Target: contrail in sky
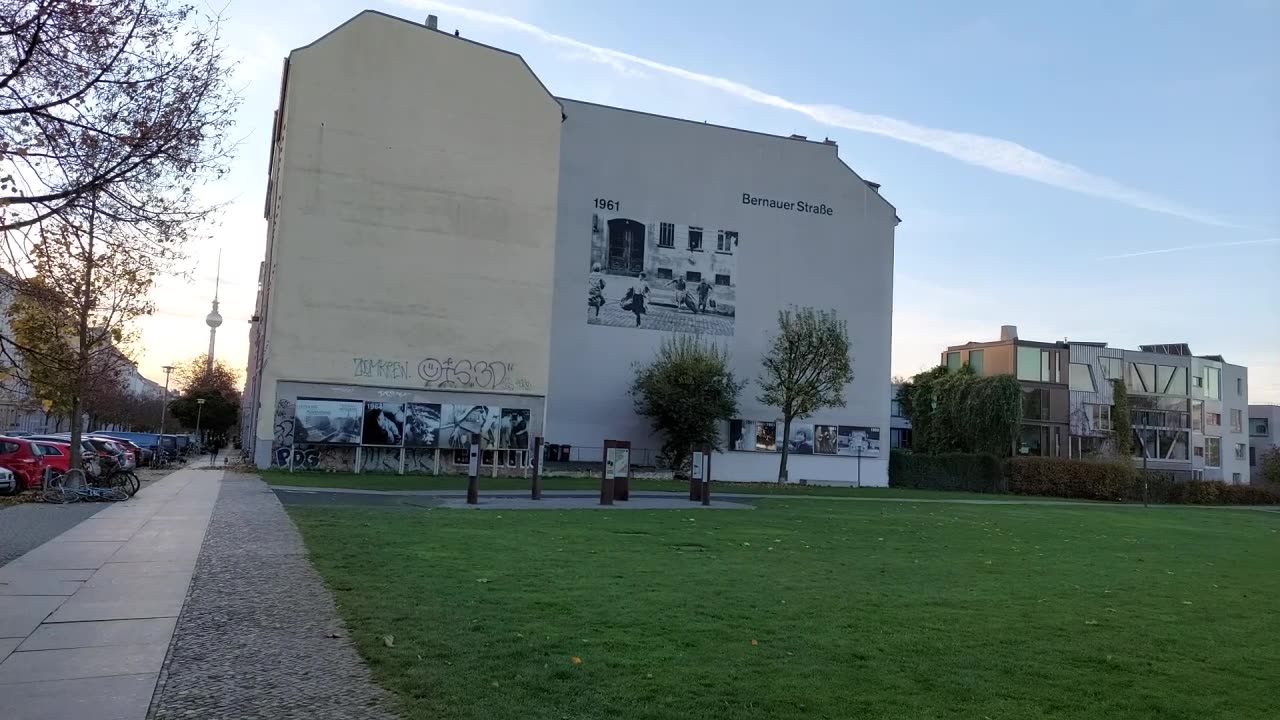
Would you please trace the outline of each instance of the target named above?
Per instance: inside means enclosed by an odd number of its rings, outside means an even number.
[[[1269,238],[1265,239],[1251,240],[1174,247],[1104,256],[1099,259],[1105,260],[1131,258],[1162,254],[1192,250],[1209,249],[1238,246],[1273,244],[1280,244],[1280,238]]]
[[[881,115],[864,113],[837,105],[802,103],[762,91],[730,79],[703,74],[620,51],[593,45],[548,31],[540,27],[508,16],[427,0],[399,0],[405,6],[451,14],[471,21],[525,34],[545,42],[574,50],[579,56],[617,70],[640,67],[709,87],[755,103],[798,113],[824,125],[883,136],[929,149],[979,167],[1143,209],[1213,226],[1239,228],[1237,223],[1101,176],[1092,174],[1076,166],[1051,158],[1012,141],[970,133],[928,127]]]

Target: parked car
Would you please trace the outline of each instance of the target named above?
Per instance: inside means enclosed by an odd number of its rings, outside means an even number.
[[[112,442],[123,447],[132,457],[130,468],[145,466],[149,458],[150,452],[145,450],[127,438],[118,437],[109,433],[92,433],[90,437],[101,438]]]
[[[100,475],[103,469],[111,463],[116,462],[115,454],[102,452],[86,437],[81,437],[81,446],[82,468],[90,475]],[[24,439],[35,442],[49,442],[67,445],[69,454],[70,435],[36,435]]]
[[[0,468],[0,494],[11,494],[18,491],[18,481],[13,472],[5,468]]]
[[[112,455],[116,464],[123,469],[130,470],[136,468],[136,458],[132,450],[121,443],[95,435],[91,435],[86,438],[102,453],[108,453]]]
[[[40,456],[42,465],[53,470],[56,474],[64,474],[70,469],[70,445],[66,443],[50,441],[33,441],[37,452]]]
[[[43,466],[40,457],[32,442],[25,438],[17,438],[5,436],[0,436],[0,466],[11,471],[17,478],[20,489],[37,488],[41,486]]]

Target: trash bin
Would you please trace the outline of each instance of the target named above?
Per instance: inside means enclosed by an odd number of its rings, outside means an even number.
[[[571,445],[561,445],[559,448],[559,461],[566,463],[570,461]]]

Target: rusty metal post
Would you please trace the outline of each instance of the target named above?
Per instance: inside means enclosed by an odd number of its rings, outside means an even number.
[[[480,433],[472,433],[469,453],[468,466],[468,482],[466,503],[470,505],[474,505],[478,504],[478,479],[480,460]]]
[[[615,485],[615,481],[613,468],[610,462],[609,452],[612,447],[613,441],[605,440],[604,443],[602,465],[602,476],[600,496],[600,505],[612,505],[614,501]]]
[[[533,446],[531,496],[532,500],[538,500],[542,499],[542,481],[543,459],[543,438],[539,436],[534,438]]]

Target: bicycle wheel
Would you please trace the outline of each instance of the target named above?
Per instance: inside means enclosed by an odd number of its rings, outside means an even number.
[[[140,490],[140,480],[132,471],[127,471],[123,474],[122,481],[122,486],[130,498]]]
[[[116,502],[130,500],[130,495],[123,487],[117,486],[112,488],[104,494],[104,499]]]
[[[60,486],[57,486],[48,488],[41,492],[40,497],[43,502],[57,504],[65,504],[75,502],[78,498],[75,492],[69,491],[65,488]]]

